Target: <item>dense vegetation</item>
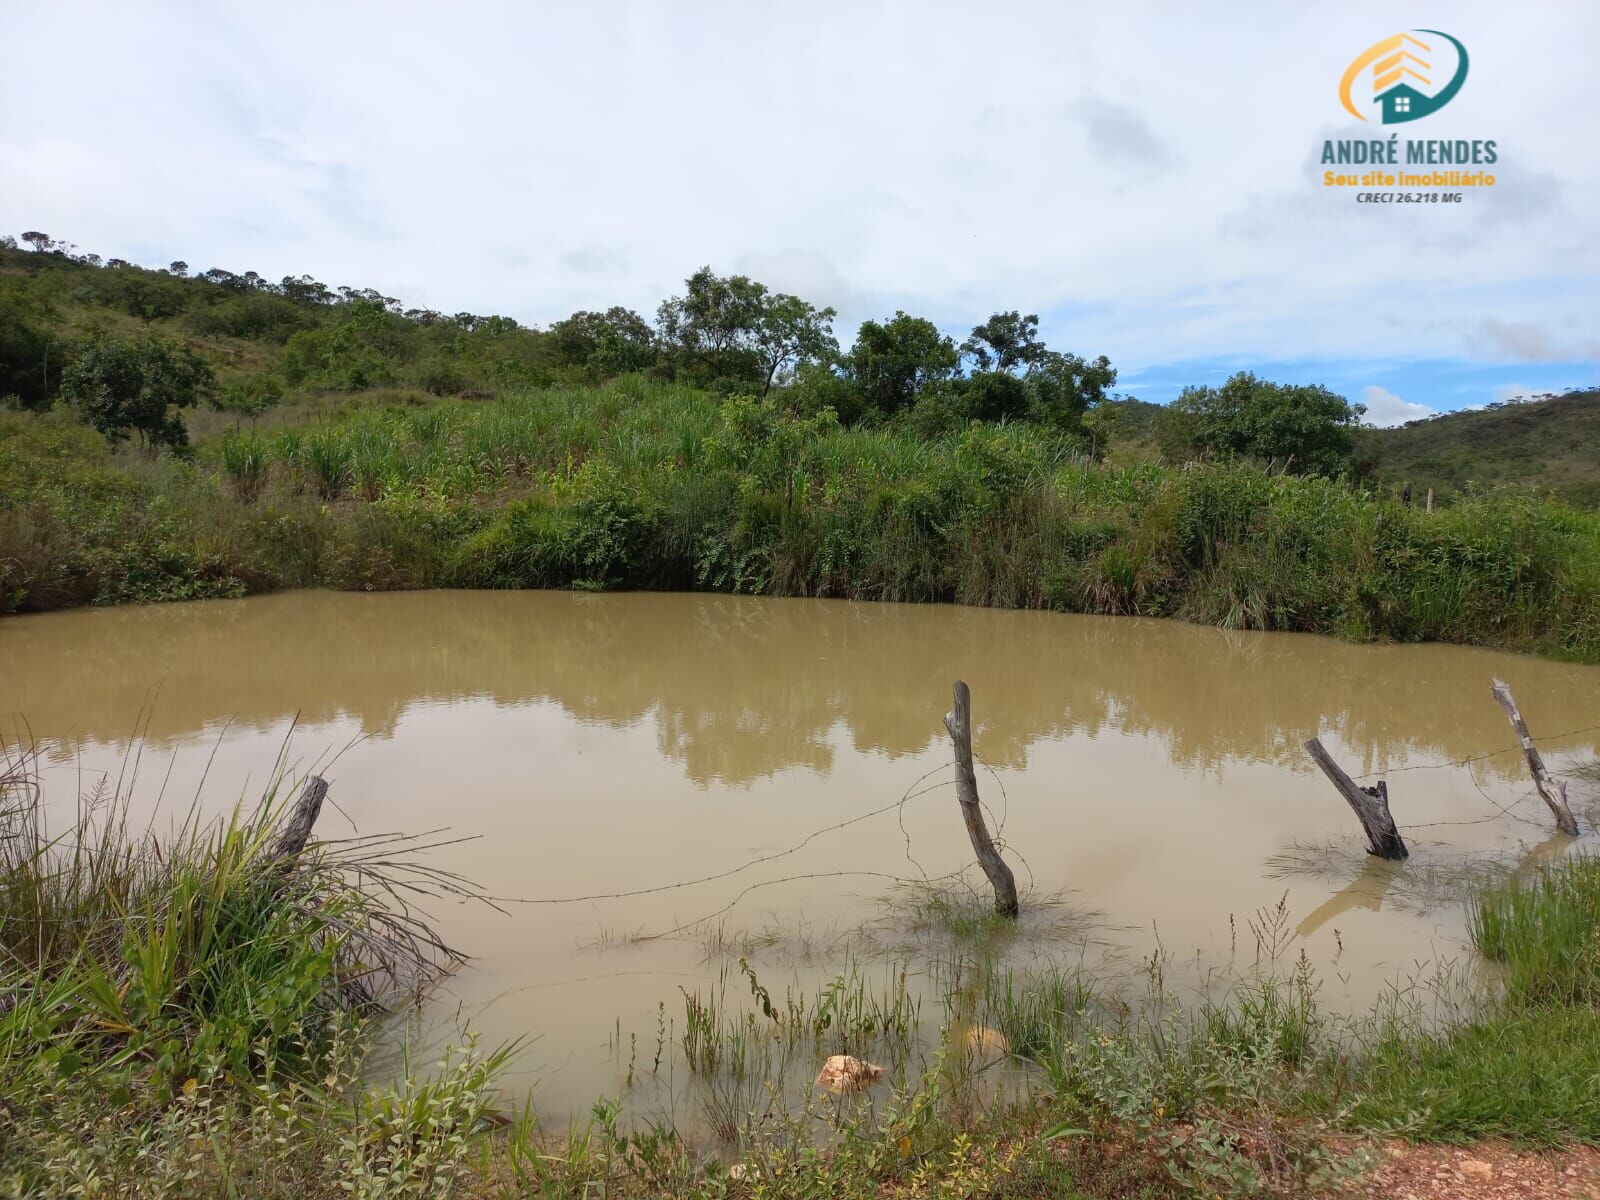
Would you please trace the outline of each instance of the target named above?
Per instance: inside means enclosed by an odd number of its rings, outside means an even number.
[[[1220,388],[1193,388],[1166,410],[1110,394],[1112,365],[1046,348],[1031,315],[996,313],[959,346],[928,321],[902,313],[863,325],[848,352],[834,342],[830,313],[741,277],[698,271],[649,323],[624,309],[578,314],[539,332],[502,317],[404,310],[391,298],[290,277],[272,286],[251,274],[158,272],[72,253],[36,233],[32,252],[0,246],[0,366],[15,398],[0,416],[0,613],[130,601],[238,595],[277,588],[540,587],[698,589],[1174,616],[1240,628],[1324,631],[1355,638],[1469,642],[1600,659],[1600,520],[1522,491],[1468,494],[1430,514],[1351,478],[1360,408],[1321,388],[1283,386],[1241,372]],[[1117,448],[1157,441],[1180,469]]]
[[[438,401],[413,393],[378,393],[318,424],[222,433],[187,461],[126,459],[68,413],[0,415],[0,603],[15,612],[79,604],[230,595],[287,587],[555,587],[695,589],[1168,615],[1240,628],[1333,631],[1350,637],[1473,642],[1600,659],[1600,520],[1519,493],[1474,497],[1432,514],[1319,477],[1282,477],[1245,463],[1197,464],[1189,469],[1093,464],[1073,437],[1032,424],[976,425],[933,437],[889,429],[842,429],[831,414],[797,417],[768,398],[728,397],[634,376],[594,387],[539,389],[488,401]]]
[[[58,398],[73,402],[103,433],[181,446],[187,438],[175,414],[204,400],[221,411],[255,417],[290,391],[354,391],[404,385],[436,395],[485,396],[489,391],[587,383],[637,372],[721,394],[767,395],[780,387],[789,410],[814,413],[830,406],[847,425],[905,418],[924,431],[941,432],[973,419],[1038,421],[1073,432],[1116,380],[1110,362],[1053,351],[1039,339],[1037,316],[997,312],[959,346],[928,321],[905,314],[863,324],[851,349],[842,354],[831,327],[834,313],[740,275],[721,277],[704,267],[659,308],[654,325],[624,307],[574,314],[545,330],[526,329],[508,317],[413,309],[369,289],[331,288],[304,275],[273,283],[255,274],[213,269],[194,276],[181,261],[160,272],[86,253],[36,232],[23,235],[36,249],[22,252],[9,237],[0,244],[0,397],[12,395],[15,406],[40,410]]]

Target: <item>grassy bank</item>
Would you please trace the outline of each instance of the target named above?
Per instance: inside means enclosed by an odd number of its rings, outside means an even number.
[[[490,1098],[486,1085],[499,1057],[458,1058],[440,1084],[365,1093],[356,1084],[378,1021],[420,995],[459,959],[388,895],[451,885],[384,838],[288,853],[276,791],[218,824],[184,819],[163,839],[129,826],[125,801],[104,784],[50,824],[27,757],[0,758],[0,1195],[337,1195],[337,1180],[413,1174],[451,1138],[462,1136]]]
[[[1246,464],[1102,466],[1083,457],[1081,440],[1032,424],[974,426],[937,436],[898,427],[841,429],[827,416],[796,416],[773,401],[727,398],[633,376],[600,386],[535,390],[486,401],[439,401],[419,393],[377,392],[348,399],[304,424],[220,432],[200,442],[192,462],[112,450],[67,413],[0,413],[0,611],[30,611],[84,604],[238,595],[282,588],[548,587],[691,589],[1162,615],[1237,628],[1328,632],[1355,639],[1444,640],[1600,661],[1600,519],[1513,491],[1471,496],[1432,514],[1319,478],[1273,476]]]
[[[514,1047],[483,1051],[467,1039],[437,1062],[402,1061],[373,1076],[366,1064],[396,1037],[385,1014],[402,1009],[452,962],[422,926],[385,903],[380,870],[396,871],[392,847],[315,845],[288,863],[278,853],[280,806],[271,798],[218,824],[184,823],[162,842],[130,829],[115,798],[104,794],[50,836],[25,763],[11,763],[0,792],[0,1193],[18,1196],[477,1197],[1064,1197],[1308,1196],[1360,1172],[1374,1139],[1395,1135],[1462,1143],[1496,1135],[1532,1145],[1600,1144],[1600,974],[1594,933],[1600,914],[1600,865],[1580,856],[1532,878],[1481,883],[1470,900],[1472,940],[1488,966],[1478,979],[1402,991],[1357,1020],[1327,1013],[1281,906],[1257,915],[1258,962],[1221,996],[1185,1002],[1169,994],[1158,955],[1130,994],[1053,967],[1021,975],[998,969],[990,947],[1004,923],[936,896],[922,918],[947,925],[950,979],[935,1045],[916,1045],[919,1015],[900,975],[849,970],[812,997],[769,988],[742,960],[723,982],[662,1006],[662,1028],[630,1039],[623,1094],[598,1100],[587,1119],[557,1134],[495,1084]],[[865,1095],[833,1097],[807,1086],[822,1055],[874,1057],[890,1076]],[[674,1080],[694,1134],[626,1112],[627,1093],[651,1074]],[[411,882],[442,882],[416,866]]]

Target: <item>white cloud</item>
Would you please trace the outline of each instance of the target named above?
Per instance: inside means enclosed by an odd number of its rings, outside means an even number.
[[[1368,424],[1383,428],[1398,426],[1406,422],[1437,415],[1435,410],[1426,405],[1408,401],[1381,386],[1369,385],[1364,390],[1362,401],[1368,409],[1363,421]]]
[[[1600,73],[1588,70],[1588,48],[1600,41],[1600,5],[1547,6],[1536,21],[1491,0],[1452,3],[1448,26],[1471,50],[1471,76],[1457,99],[1404,137],[1496,138],[1503,163],[1495,192],[1413,209],[1357,205],[1350,190],[1323,188],[1315,152],[1324,137],[1378,136],[1341,112],[1335,89],[1348,61],[1399,23],[1392,6],[1371,0],[1312,7],[1265,3],[1222,22],[1148,2],[1090,8],[996,0],[981,22],[954,0],[915,7],[836,0],[784,6],[717,0],[506,3],[346,5],[294,0],[268,6],[97,3],[9,5],[8,45],[71,47],[71,71],[54,54],[10,54],[0,85],[0,230],[41,229],[103,254],[281,275],[305,272],[445,310],[500,311],[535,324],[620,302],[647,315],[697,267],[771,269],[774,283],[838,308],[843,341],[859,319],[905,309],[958,331],[1000,308],[1040,313],[1048,341],[1125,366],[1207,357],[1530,357],[1597,353],[1600,331],[1600,207],[1572,199],[1600,194],[1600,156],[1578,153],[1600,116]]]

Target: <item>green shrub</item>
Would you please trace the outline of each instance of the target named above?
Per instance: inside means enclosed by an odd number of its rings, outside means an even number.
[[[299,445],[295,460],[305,470],[319,495],[326,500],[336,499],[342,495],[348,483],[353,456],[351,444],[341,429],[324,429],[308,434]]]
[[[238,498],[246,504],[258,498],[266,482],[271,459],[269,448],[264,439],[255,434],[229,433],[223,437],[220,451],[222,464]]]

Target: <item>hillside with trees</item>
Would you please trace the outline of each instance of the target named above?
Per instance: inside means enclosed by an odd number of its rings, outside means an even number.
[[[270,281],[253,271],[191,270],[184,261],[157,270],[97,256],[34,230],[22,235],[31,250],[0,237],[0,398],[34,411],[64,400],[110,438],[181,447],[195,421],[182,413],[199,408],[254,420],[285,399],[406,387],[434,396],[483,397],[513,389],[594,383],[635,372],[725,395],[781,396],[786,410],[815,413],[831,407],[846,425],[901,421],[931,435],[974,421],[1034,421],[1080,435],[1085,414],[1107,396],[1117,374],[1105,356],[1087,358],[1049,348],[1039,337],[1037,315],[994,313],[958,345],[929,321],[901,312],[862,324],[850,349],[842,353],[832,325],[835,313],[741,275],[719,276],[708,267],[696,271],[650,320],[622,306],[575,313],[542,330],[524,327],[511,317],[417,309],[369,288],[331,287],[305,275]]]
[[[1409,446],[1439,431],[1582,419],[1592,397],[1488,412],[1382,434],[1361,428],[1362,409],[1323,387],[1275,383],[1245,370],[1158,407],[1115,394],[1112,363],[1048,347],[1033,314],[995,312],[959,342],[928,320],[902,311],[863,323],[846,350],[833,330],[833,310],[703,267],[649,319],[625,308],[580,312],[537,330],[504,316],[419,310],[372,291],[173,264],[159,271],[80,253],[33,232],[29,250],[0,245],[0,371],[8,392],[0,416],[0,612],[246,594],[285,588],[513,587],[700,590],[1168,616],[1238,628],[1331,632],[1354,638],[1470,642],[1600,660],[1600,530],[1596,520],[1524,489],[1450,492],[1436,513],[1398,499],[1397,478],[1428,482]],[[1593,438],[1572,425],[1563,462]]]
[[[1568,503],[1587,508],[1600,508],[1600,388],[1589,388],[1517,401],[1491,403],[1483,408],[1448,413],[1392,429],[1363,431],[1358,454],[1383,479],[1396,483],[1411,482],[1416,494],[1431,488],[1446,502],[1473,486],[1484,488],[1515,485],[1547,490]]]
[[[1082,453],[1116,462],[1249,461],[1293,474],[1345,475],[1358,486],[1434,492],[1446,504],[1470,487],[1528,486],[1586,508],[1600,505],[1600,391],[1588,390],[1459,412],[1382,431],[1361,426],[1362,409],[1324,387],[1280,384],[1240,370],[1219,386],[1188,387],[1169,405],[1157,405],[1114,392],[1118,372],[1107,358],[1050,348],[1040,337],[1038,317],[1015,310],[991,314],[958,342],[929,319],[900,311],[861,323],[846,348],[833,324],[837,313],[743,276],[699,269],[649,317],[622,306],[574,313],[540,330],[507,316],[417,308],[369,288],[331,286],[304,274],[272,281],[251,270],[194,269],[180,260],[156,269],[88,252],[38,231],[0,238],[0,403],[36,412],[64,403],[112,441],[175,448],[231,427],[294,424],[386,390],[479,400],[521,389],[596,384],[633,373],[727,395],[765,396],[797,416],[832,410],[844,427],[890,427],[929,439],[976,422],[1036,424],[1070,438]]]

